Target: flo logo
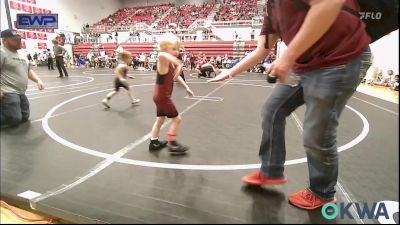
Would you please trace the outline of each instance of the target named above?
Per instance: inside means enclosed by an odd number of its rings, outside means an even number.
[[[361,20],[365,19],[363,20],[369,19],[380,20],[382,17],[382,13],[380,12],[360,12],[359,15],[360,13],[360,18]]]
[[[332,203],[328,203],[323,206],[321,211],[324,218],[331,220],[337,218],[339,215],[341,219],[347,218],[354,219],[354,217],[350,214],[349,209],[354,205],[356,209],[357,216],[361,219],[365,219],[365,218],[378,220],[382,224],[397,224],[393,217],[395,213],[399,212],[399,203],[394,201],[382,201],[380,202],[374,203],[370,205],[366,203],[347,203],[349,204],[342,203],[338,206]]]

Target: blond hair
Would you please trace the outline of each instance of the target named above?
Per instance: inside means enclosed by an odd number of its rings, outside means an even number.
[[[132,54],[128,51],[125,50],[123,51],[119,53],[118,52],[118,57],[122,60],[124,61],[129,60],[132,58]]]
[[[163,39],[159,41],[159,47],[160,51],[165,51],[172,47],[170,46],[175,46],[179,49],[181,45],[181,44],[180,40]]]

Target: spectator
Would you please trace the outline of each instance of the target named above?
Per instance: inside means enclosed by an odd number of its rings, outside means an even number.
[[[137,55],[133,57],[132,62],[132,66],[134,70],[138,69],[139,65],[140,65],[139,62],[139,58]]]
[[[190,66],[191,70],[195,69],[196,67],[196,60],[197,62],[196,58],[193,53],[190,53],[190,57],[189,55],[190,59]]]
[[[65,57],[65,61],[66,67],[70,67],[72,57],[70,55],[66,50]]]
[[[118,32],[115,32],[114,38],[115,36],[115,42],[118,43]]]
[[[36,51],[33,56],[34,64],[36,67],[38,64],[38,54]]]
[[[139,57],[139,65],[140,67],[144,67],[145,65],[146,55],[145,57],[144,53],[141,53]]]
[[[46,63],[47,61],[47,56],[46,52],[44,52],[40,54],[40,64],[42,65]]]
[[[216,64],[218,67],[222,67],[222,57],[221,56],[217,56],[215,62],[216,60]]]
[[[388,87],[389,86],[391,81],[392,81],[393,78],[394,80],[394,71],[392,70],[388,70],[387,73],[382,76],[378,77],[379,81],[375,82],[374,81],[374,85],[383,86]]]
[[[0,124],[2,127],[7,126],[15,126],[21,123],[28,121],[30,113],[29,101],[25,94],[28,84],[28,79],[29,79],[36,83],[39,90],[44,90],[44,84],[32,69],[29,62],[19,56],[17,50],[21,49],[22,42],[21,41],[21,36],[13,29],[6,29],[1,32],[2,44],[0,48],[1,53],[0,56],[0,78],[1,82],[0,99],[1,110],[0,111]]]
[[[123,52],[124,49],[123,48],[121,44],[119,44],[117,48],[115,48],[117,49],[113,51],[118,55],[118,54]]]
[[[399,75],[395,75],[392,80],[391,80],[389,85],[390,89],[397,91],[399,91]]]
[[[181,51],[180,49],[179,56],[178,54],[177,59],[179,59],[184,66],[183,61],[184,63],[183,56],[182,49]],[[183,69],[180,71],[180,76],[181,76],[184,82],[186,82]]]
[[[28,53],[27,56],[27,58],[29,62],[33,62],[32,57],[30,53]]]

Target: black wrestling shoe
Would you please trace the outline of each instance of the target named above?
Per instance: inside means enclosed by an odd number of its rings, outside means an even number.
[[[178,143],[175,141],[173,141],[168,144],[168,149],[171,154],[185,154],[185,152],[189,150],[189,147]]]
[[[153,151],[162,149],[162,148],[166,147],[168,142],[166,141],[164,141],[154,140],[150,142],[149,147],[149,151]]]

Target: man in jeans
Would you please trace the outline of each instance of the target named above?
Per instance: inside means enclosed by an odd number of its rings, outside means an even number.
[[[359,81],[360,74],[365,75],[366,68],[370,62],[370,55],[368,46],[371,41],[365,30],[365,25],[357,17],[342,10],[344,5],[358,11],[359,7],[356,0],[305,0],[301,1],[293,0],[268,0],[267,5],[267,15],[264,19],[263,27],[259,37],[257,49],[230,70],[225,70],[210,82],[223,80],[234,76],[255,65],[264,58],[275,43],[279,35],[288,47],[286,51],[270,66],[269,73],[278,77],[281,84],[276,85],[271,95],[267,100],[262,109],[262,125],[263,133],[259,153],[262,163],[260,170],[244,177],[243,181],[248,184],[257,185],[269,185],[287,183],[284,173],[284,166],[286,154],[284,134],[285,124],[285,118],[299,106],[305,104],[306,108],[303,130],[303,140],[308,162],[309,174],[309,186],[303,190],[289,196],[289,202],[298,207],[305,209],[315,209],[329,202],[336,202],[335,191],[338,175],[338,156],[336,142],[336,130],[338,126],[340,116],[348,100],[355,91]],[[294,78],[300,76],[298,83]],[[303,7],[303,3],[310,7]]]
[[[64,55],[66,52],[66,51],[63,47],[59,45],[59,42],[55,39],[53,39],[52,42],[54,46],[53,45],[53,50],[56,60],[56,65],[59,72],[59,78],[61,78],[65,75],[65,77],[68,77],[68,73],[65,67],[64,62]],[[64,71],[64,75],[63,74]]]
[[[1,107],[0,116],[0,122],[1,126],[14,126],[19,124],[28,120],[30,115],[29,102],[25,94],[28,82],[28,78],[37,84],[39,90],[43,90],[44,86],[42,82],[31,68],[29,61],[20,57],[16,50],[21,49],[21,37],[16,30],[8,29],[1,32],[2,44],[1,48],[0,61],[1,75],[0,79],[1,83],[0,102]]]

